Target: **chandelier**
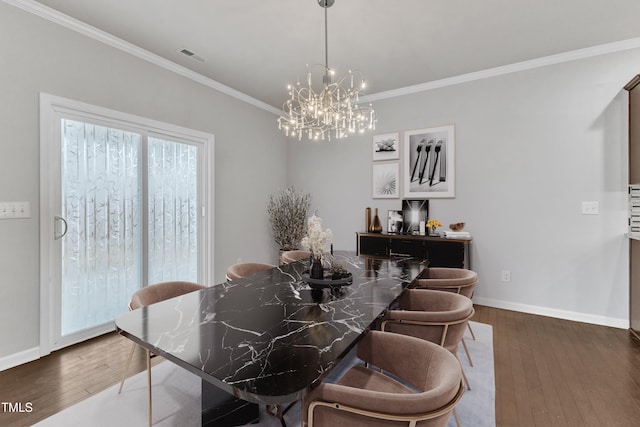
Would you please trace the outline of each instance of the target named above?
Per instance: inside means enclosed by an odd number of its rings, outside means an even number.
[[[334,4],[334,0],[318,0],[319,5],[324,8],[325,20],[325,66],[317,65],[323,70],[322,89],[318,92],[312,88],[312,71],[308,72],[306,85],[297,84],[288,86],[288,92],[290,97],[283,106],[284,116],[278,117],[278,126],[288,136],[297,136],[299,141],[304,136],[312,140],[339,139],[344,138],[353,133],[362,133],[370,129],[375,129],[376,120],[374,111],[371,104],[365,105],[358,105],[359,98],[366,85],[361,73],[350,70],[346,76],[332,82],[333,71],[328,67],[327,9]]]

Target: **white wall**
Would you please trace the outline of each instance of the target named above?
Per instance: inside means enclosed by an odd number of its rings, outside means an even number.
[[[4,3],[0,1],[0,51],[3,55],[0,70],[0,201],[30,201],[32,212],[31,219],[0,220],[0,364],[0,369],[37,353],[39,338],[39,122],[38,101],[39,91],[215,134],[215,241],[214,282],[223,281],[226,267],[239,259],[273,262],[278,258],[265,213],[269,195],[286,185],[286,141],[277,128],[274,115],[194,82]]]
[[[640,49],[539,68],[379,101],[374,104],[379,121],[376,133],[410,130],[449,124],[455,124],[456,142],[456,197],[452,199],[431,199],[429,217],[439,219],[445,226],[463,220],[473,235],[472,264],[481,279],[474,298],[476,303],[628,328],[628,243],[624,235],[626,228],[627,136],[627,94],[622,88],[640,69]],[[401,200],[372,200],[371,195],[371,133],[344,141],[328,143],[289,142],[289,180],[312,192],[314,204],[325,225],[333,229],[336,248],[355,250],[355,232],[364,230],[364,208],[377,206],[385,229],[387,209],[401,209]],[[600,216],[581,215],[581,201],[600,201]],[[500,270],[511,270],[511,283],[500,282]]]
[[[376,102],[375,107],[380,119],[377,134],[448,124],[456,124],[457,198],[431,202],[431,216],[446,224],[464,220],[474,236],[472,261],[481,278],[475,298],[478,303],[625,327],[628,319],[628,245],[624,237],[626,216],[626,95],[620,88],[640,70],[640,51],[635,50],[531,70]],[[0,49],[3,59],[0,69],[0,201],[30,201],[33,215],[29,220],[0,220],[0,354],[0,368],[37,348],[39,337],[39,248],[38,93],[44,92],[215,134],[215,283],[222,280],[226,267],[238,259],[274,262],[276,254],[265,212],[268,195],[289,184],[312,194],[314,207],[334,231],[336,249],[355,249],[355,232],[363,229],[365,206],[378,207],[383,219],[388,209],[400,209],[400,200],[371,200],[371,134],[344,141],[318,144],[285,140],[277,129],[273,115],[13,7],[0,2]],[[601,216],[581,216],[580,201],[600,201]],[[512,283],[500,283],[500,270],[512,270]]]

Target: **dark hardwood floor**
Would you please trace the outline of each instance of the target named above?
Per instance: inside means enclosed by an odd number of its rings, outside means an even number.
[[[0,402],[21,403],[25,412],[7,412],[8,405],[0,406],[0,427],[29,426],[119,382],[131,347],[131,342],[113,332],[93,339],[80,344],[57,351],[43,358],[5,371],[0,372]],[[144,352],[137,348],[130,368],[129,376],[146,369]],[[31,403],[32,411],[26,412],[26,403]]]
[[[640,342],[626,330],[605,327],[526,314],[480,306],[476,306],[475,320],[493,325],[496,384],[496,412],[497,426],[567,426],[630,427],[640,425]],[[44,358],[0,373],[0,402],[31,402],[33,409],[31,413],[7,413],[0,405],[0,427],[28,426],[119,382],[129,348],[130,342],[114,333],[54,353]],[[143,351],[137,350],[130,375],[144,369]]]
[[[484,307],[476,306],[475,320],[493,325],[496,392],[496,417],[498,426],[600,426],[630,427],[640,425],[640,342],[627,330],[606,327]]]

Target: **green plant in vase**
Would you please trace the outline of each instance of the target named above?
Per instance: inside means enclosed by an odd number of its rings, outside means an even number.
[[[333,262],[329,270],[329,275],[330,273],[332,280],[336,280],[349,277],[349,272],[343,264],[337,262]]]

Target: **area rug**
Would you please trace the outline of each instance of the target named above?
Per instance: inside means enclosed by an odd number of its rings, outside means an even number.
[[[118,386],[114,386],[50,417],[36,424],[39,427],[81,426],[104,427],[134,427],[147,425],[147,403],[146,372],[142,372],[126,380],[122,394],[117,393]],[[465,338],[474,366],[470,366],[461,346],[458,356],[471,386],[471,390],[467,390],[457,406],[457,410],[462,427],[495,427],[495,389],[492,326],[471,321],[473,330],[477,339],[473,340],[467,331]],[[153,425],[157,427],[200,427],[200,378],[170,362],[165,361],[152,368],[153,395]],[[359,361],[353,354],[344,359],[331,373],[327,380],[334,380]],[[285,416],[287,427],[300,427],[300,406],[298,402]],[[251,426],[280,427],[279,421],[265,412],[262,405],[260,423]],[[447,427],[455,427],[455,421],[452,416]]]

